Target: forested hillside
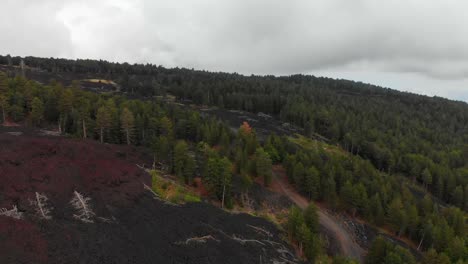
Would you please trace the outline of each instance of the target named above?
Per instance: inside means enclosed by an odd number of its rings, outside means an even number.
[[[165,164],[167,170],[189,183],[197,176],[201,176],[209,191],[223,206],[230,207],[233,202],[232,192],[233,178],[241,179],[243,191],[247,192],[256,177],[261,177],[266,186],[271,182],[273,164],[282,164],[286,169],[291,182],[312,199],[326,202],[333,209],[347,211],[379,226],[390,229],[396,236],[409,238],[422,250],[428,250],[433,257],[450,258],[453,262],[467,260],[466,215],[462,210],[468,209],[468,105],[464,103],[404,93],[355,82],[299,75],[287,77],[259,76],[248,77],[236,74],[214,73],[184,69],[168,69],[152,65],[113,64],[104,61],[27,58],[23,59],[26,67],[0,75],[0,102],[3,118],[38,126],[57,126],[63,134],[94,139],[110,143],[143,145],[151,148],[156,161]],[[305,136],[292,137],[272,135],[263,142],[258,140],[254,129],[245,122],[236,134],[222,121],[205,117],[185,105],[167,103],[160,96],[173,95],[182,102],[253,112],[263,112],[304,128]],[[124,94],[98,94],[80,90],[79,80],[92,77],[116,81]],[[79,81],[67,87],[56,81],[40,84],[22,77],[38,70],[30,67],[42,69],[58,77],[70,76]],[[291,234],[313,258],[321,252],[315,249],[316,235],[304,224],[304,229],[292,228]],[[21,58],[0,57],[0,64],[20,66]],[[422,197],[407,186],[418,186],[423,190],[428,189],[434,196],[427,194]],[[394,254],[393,247],[382,245]],[[322,138],[320,143],[309,138]],[[401,180],[406,176],[408,184]]]
[[[53,73],[92,74],[117,81],[121,86],[123,91],[137,96],[150,96],[168,93],[175,95],[180,99],[189,100],[197,104],[214,105],[224,108],[267,113],[304,128],[307,135],[319,134],[334,142],[338,143],[349,152],[370,160],[377,169],[391,173],[401,173],[420,183],[430,190],[436,197],[466,210],[468,205],[468,104],[449,100],[404,93],[367,84],[350,81],[299,75],[285,77],[253,76],[248,77],[236,74],[216,73],[183,69],[169,69],[153,65],[136,65],[112,63],[104,61],[82,60],[48,59],[27,57],[23,60],[27,66],[40,68]],[[0,64],[20,65],[21,59],[1,56]]]

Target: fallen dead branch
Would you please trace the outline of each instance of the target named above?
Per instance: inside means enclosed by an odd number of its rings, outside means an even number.
[[[222,234],[228,238],[238,242],[242,244],[249,243],[256,243],[260,244],[264,246],[266,246],[265,244],[258,240],[254,239],[243,239],[239,237],[238,237],[234,234],[231,236],[225,233],[223,230],[215,228],[212,226],[207,224],[205,225],[216,231]]]
[[[177,242],[174,244],[180,245],[184,244],[187,245],[191,243],[205,243],[209,240],[211,240],[219,243],[220,241],[216,239],[211,235],[205,235],[207,236],[198,237],[194,237],[186,239],[184,242]]]
[[[0,215],[13,218],[16,219],[22,219],[23,217],[23,213],[19,211],[18,210],[16,205],[15,204],[12,208],[12,209],[9,210],[5,208],[0,208]]]
[[[93,219],[95,215],[96,214],[92,211],[90,203],[91,199],[91,198],[83,196],[83,195],[76,191],[74,191],[74,197],[70,202],[74,208],[78,211],[78,214],[74,214],[73,216],[74,218],[86,223],[94,223]]]
[[[258,233],[263,234],[269,237],[273,237],[273,235],[268,231],[260,227],[255,226],[248,224],[246,225],[252,228],[258,232]]]
[[[41,194],[37,192],[35,194],[35,198],[34,200],[30,200],[30,204],[36,207],[36,213],[43,219],[48,220],[52,219],[51,212],[53,209],[48,203],[49,200],[45,194]]]
[[[23,132],[7,132],[7,134],[15,136],[19,136],[23,134]]]
[[[231,238],[232,239],[242,244],[249,243],[257,243],[262,245],[264,246],[266,245],[262,242],[258,240],[254,239],[244,239],[240,238],[235,235],[232,235]]]

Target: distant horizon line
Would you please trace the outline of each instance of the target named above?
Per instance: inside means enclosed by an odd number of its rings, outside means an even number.
[[[158,64],[149,62],[139,62],[117,61],[99,58],[70,58],[58,56],[56,57],[52,56],[50,57],[29,55],[21,56],[17,55],[13,56],[11,54],[1,55],[0,56],[15,58],[21,58],[23,59],[28,57],[44,59],[51,59],[75,61],[81,60],[86,61],[101,61],[113,64],[117,64],[121,65],[125,64],[132,65],[149,65],[157,67],[161,67],[167,69],[182,69],[203,72],[218,74],[229,74],[242,76],[246,78],[253,77],[259,77],[263,78],[267,77],[280,78],[285,78],[295,76],[302,76],[329,79],[339,81],[349,81],[373,86],[377,88],[385,89],[389,89],[393,91],[403,93],[431,98],[439,98],[451,101],[468,104],[468,98],[459,99],[455,99],[437,95],[431,95],[405,90],[401,90],[382,85],[375,84],[370,82],[362,81],[355,79],[351,79],[335,77],[331,77],[323,75],[318,75],[310,73],[275,74],[244,73],[235,71],[215,70],[203,69],[186,66],[166,66],[162,64]]]

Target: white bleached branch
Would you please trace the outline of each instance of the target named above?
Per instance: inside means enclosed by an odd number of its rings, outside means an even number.
[[[255,226],[248,224],[246,225],[250,227],[259,233],[265,235],[269,237],[273,237],[273,235],[268,231],[263,228]]]
[[[37,192],[35,194],[35,200],[30,200],[30,204],[36,207],[36,213],[42,218],[46,220],[48,220],[52,219],[51,212],[54,209],[48,205],[48,199],[45,194],[41,194]]]
[[[12,209],[9,210],[5,208],[0,208],[0,215],[9,217],[17,219],[22,219],[23,217],[23,213],[19,211],[18,210],[16,205],[15,204],[12,208]]]
[[[232,235],[231,238],[232,239],[238,242],[243,245],[246,243],[257,243],[262,245],[264,246],[266,245],[262,242],[258,240],[254,239],[242,239],[242,238],[235,236],[237,235]]]
[[[191,243],[205,243],[209,240],[212,240],[218,242],[220,241],[216,239],[211,235],[205,235],[207,236],[195,237],[189,238],[182,242],[177,242],[174,244],[180,245],[184,244],[187,245]]]
[[[70,202],[73,207],[78,211],[78,214],[74,214],[73,217],[86,223],[94,223],[93,219],[95,215],[95,214],[92,210],[90,204],[91,198],[83,196],[83,195],[76,191],[74,191],[74,197]]]

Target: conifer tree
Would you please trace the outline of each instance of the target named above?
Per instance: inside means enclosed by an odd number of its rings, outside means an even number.
[[[96,117],[96,123],[99,130],[100,138],[100,142],[103,143],[104,135],[105,130],[109,128],[111,125],[111,117],[108,109],[104,106],[103,106],[98,109]]]
[[[319,219],[317,211],[317,208],[313,202],[311,202],[304,211],[304,216],[305,222],[307,226],[313,233],[317,233],[319,230]]]
[[[305,191],[309,194],[309,198],[313,200],[315,200],[319,198],[320,194],[320,180],[319,171],[313,166],[312,166],[308,168],[306,172],[304,185]]]
[[[58,106],[59,111],[60,115],[59,122],[59,131],[62,132],[66,132],[66,128],[68,121],[68,119],[72,110],[73,106],[73,93],[71,89],[66,89],[64,90],[63,90],[59,99]]]
[[[183,140],[178,140],[174,148],[174,171],[177,176],[182,177],[184,173],[184,168],[186,163],[187,157],[188,147],[187,143]]]
[[[37,97],[35,97],[32,102],[31,120],[34,125],[40,125],[42,121],[44,118],[44,106],[42,100]]]
[[[272,162],[270,158],[263,148],[257,148],[255,155],[256,157],[256,172],[258,176],[263,177],[265,186],[269,186],[271,182],[272,178]]]
[[[121,120],[120,118],[121,127],[124,132],[126,140],[127,145],[130,145],[131,141],[131,137],[133,133],[134,126],[135,120],[133,114],[128,108],[124,108],[121,114]]]

